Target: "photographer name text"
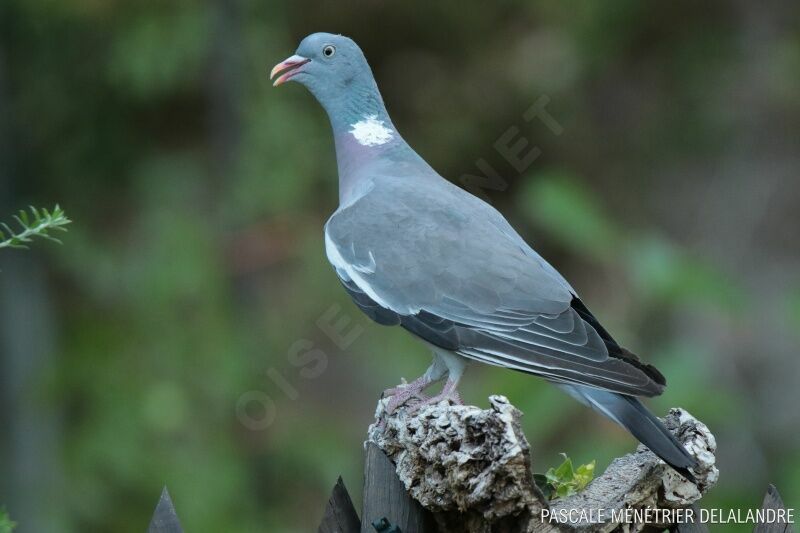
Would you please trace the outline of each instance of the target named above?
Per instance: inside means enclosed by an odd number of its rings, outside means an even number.
[[[730,509],[714,508],[697,510],[690,508],[675,509],[646,507],[645,508],[609,509],[598,508],[594,509],[543,509],[540,518],[542,522],[565,523],[577,524],[582,523],[600,523],[609,522],[623,524],[679,524],[700,522],[701,523],[724,524],[794,524],[794,509]]]

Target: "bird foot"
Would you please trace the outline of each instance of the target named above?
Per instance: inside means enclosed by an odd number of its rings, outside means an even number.
[[[418,398],[426,402],[428,398],[421,393],[432,381],[423,376],[410,383],[402,383],[395,387],[388,389],[383,392],[383,397],[389,396],[390,399],[385,408],[386,414],[391,414],[399,407],[413,398]]]
[[[443,401],[447,401],[456,405],[465,405],[456,388],[456,383],[449,381],[448,380],[440,394],[427,398],[420,402],[410,406],[407,411],[408,414],[413,414],[417,412],[422,408],[429,405],[434,405]]]
[[[405,389],[398,392],[390,397],[390,399],[385,408],[386,414],[392,414],[396,409],[405,404],[410,400],[414,398],[420,399],[423,402],[428,401],[428,397],[422,394],[420,390]]]

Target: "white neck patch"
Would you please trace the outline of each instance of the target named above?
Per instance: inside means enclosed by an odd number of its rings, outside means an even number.
[[[377,120],[377,115],[370,115],[364,117],[362,120],[350,125],[353,128],[349,131],[362,146],[377,146],[382,145],[390,141],[393,137],[394,131],[383,125],[385,121]]]

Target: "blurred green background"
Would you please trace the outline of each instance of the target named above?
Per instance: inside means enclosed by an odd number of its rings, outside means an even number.
[[[340,473],[358,502],[361,489],[362,444],[380,390],[423,372],[430,356],[403,331],[373,325],[349,302],[324,257],[321,226],[337,204],[336,166],[327,117],[303,87],[291,84],[272,90],[268,68],[292,53],[301,37],[316,30],[353,36],[368,56],[390,112],[403,135],[441,174],[459,183],[483,159],[508,183],[504,190],[486,190],[491,200],[538,250],[562,271],[619,341],[658,366],[669,379],[666,393],[648,404],[662,416],[670,406],[683,406],[710,426],[718,441],[719,485],[702,501],[705,507],[756,507],[772,481],[792,508],[800,496],[799,334],[800,326],[800,151],[800,6],[795,2],[484,2],[468,8],[459,2],[319,2],[255,0],[3,0],[0,4],[0,219],[22,206],[60,204],[74,221],[60,246],[38,242],[30,252],[0,250],[0,501],[23,532],[144,531],[163,484],[167,482],[187,532],[315,531],[330,489]],[[485,406],[488,394],[503,393],[522,409],[537,472],[559,463],[563,451],[579,462],[598,461],[598,470],[636,445],[632,437],[536,378],[476,365],[462,382],[466,401]],[[542,154],[520,174],[493,147],[511,126]],[[543,95],[561,133],[522,116]],[[326,364],[302,368],[297,356],[315,348]],[[351,338],[337,340],[317,322],[338,324]]]

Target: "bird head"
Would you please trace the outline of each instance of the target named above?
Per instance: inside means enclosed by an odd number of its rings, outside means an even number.
[[[335,98],[353,85],[372,82],[372,74],[364,55],[356,43],[348,37],[326,33],[313,33],[302,40],[294,55],[275,65],[270,74],[270,79],[275,78],[273,85],[277,86],[289,81],[296,81],[307,87],[318,99]]]
[[[356,43],[348,37],[326,33],[314,33],[303,39],[293,55],[273,67],[269,79],[275,78],[273,85],[277,86],[289,81],[295,81],[305,86],[316,98],[328,113],[334,123],[340,120],[348,122],[350,118],[372,115],[388,121],[383,103],[371,70],[363,53]]]

